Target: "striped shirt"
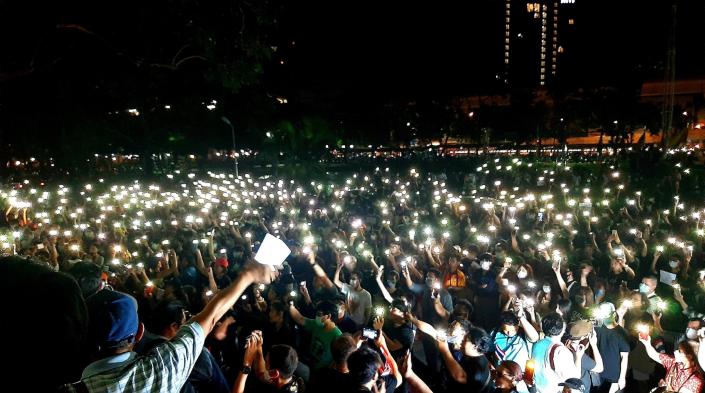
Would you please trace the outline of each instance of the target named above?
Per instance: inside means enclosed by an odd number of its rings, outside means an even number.
[[[110,357],[94,362],[87,366],[82,375],[81,380],[86,385],[88,392],[178,392],[188,378],[195,363],[204,345],[205,335],[202,328],[197,322],[193,321],[182,326],[174,338],[155,347],[145,356],[138,356],[134,351]],[[76,392],[75,388],[70,386],[69,391]]]

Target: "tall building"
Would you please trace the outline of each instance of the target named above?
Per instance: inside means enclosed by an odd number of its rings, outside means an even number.
[[[509,86],[519,88],[550,88],[559,79],[563,56],[566,50],[566,46],[571,40],[574,33],[576,23],[575,16],[575,0],[504,0],[504,80]]]

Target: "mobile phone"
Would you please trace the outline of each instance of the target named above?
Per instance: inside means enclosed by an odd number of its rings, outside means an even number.
[[[37,244],[37,249],[40,250],[44,249],[45,248],[43,244]]]
[[[362,334],[363,336],[364,337],[371,340],[376,340],[378,337],[378,331],[374,329],[368,328],[363,328]]]

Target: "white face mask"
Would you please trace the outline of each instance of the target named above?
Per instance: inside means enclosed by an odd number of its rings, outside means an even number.
[[[492,263],[489,261],[483,261],[481,264],[482,271],[483,270],[488,271],[490,268]]]
[[[687,328],[686,331],[686,336],[689,340],[693,340],[697,339],[697,330],[691,328]]]
[[[525,279],[528,275],[529,274],[525,271],[522,270],[517,273],[517,277],[520,279]]]
[[[677,261],[669,261],[669,266],[672,268],[677,268],[679,264],[679,262]]]
[[[543,286],[543,292],[548,293],[552,292],[551,291],[551,287],[549,286]]]

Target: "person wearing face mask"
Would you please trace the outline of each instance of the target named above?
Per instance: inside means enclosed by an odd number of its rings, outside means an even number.
[[[702,318],[696,317],[692,317],[694,318],[689,318],[686,328],[685,333],[676,340],[676,342],[681,342],[679,341],[688,340],[695,341],[699,340],[698,332],[705,327],[705,322]]]
[[[342,294],[346,296],[346,305],[347,311],[353,321],[360,327],[369,320],[372,305],[370,293],[362,287],[361,278],[361,274],[356,271],[351,274],[349,284],[343,283],[340,279],[340,273],[344,263],[343,259],[339,259],[336,271],[334,275],[333,282],[340,290]]]
[[[639,286],[639,292],[646,295],[648,302],[647,313],[651,314],[659,311],[658,303],[663,300],[658,296],[656,294],[656,288],[658,283],[658,279],[654,276],[648,276],[643,278]]]
[[[659,382],[659,386],[665,388],[665,391],[681,393],[695,393],[702,392],[704,385],[705,387],[704,373],[697,360],[697,354],[699,350],[699,343],[694,341],[681,341],[674,352],[673,356],[657,352],[651,344],[651,339],[648,335],[646,338],[640,338],[646,349],[648,356],[656,362],[662,365],[666,370],[666,376]]]
[[[526,318],[524,312],[520,312],[520,316],[516,313],[512,311],[505,311],[500,316],[500,328],[492,331],[491,335],[494,347],[494,352],[491,358],[494,364],[498,365],[504,361],[510,360],[519,364],[522,371],[531,355],[531,345],[539,340],[540,336],[532,324]],[[516,390],[523,391],[529,391],[525,384],[519,384]]]
[[[581,320],[572,323],[567,330],[566,336],[564,340],[566,346],[575,353],[580,353],[581,347],[586,349],[582,351],[581,368],[581,374],[580,379],[585,388],[584,391],[589,392],[593,386],[592,379],[593,373],[599,373],[603,371],[604,367],[602,359],[597,343],[597,336],[592,324],[586,320]]]
[[[329,366],[332,361],[332,355],[330,351],[330,344],[336,338],[342,335],[342,333],[333,320],[334,316],[338,315],[337,305],[329,301],[322,301],[316,307],[316,319],[311,319],[303,317],[296,308],[293,303],[290,303],[289,310],[292,319],[305,330],[311,334],[311,340],[308,352],[309,360],[307,364],[311,365],[313,369],[318,369]]]
[[[389,311],[386,317],[377,319],[376,323],[382,325],[382,333],[392,356],[397,361],[402,360],[413,344],[416,332],[414,326],[405,316],[408,312],[409,308],[406,300],[402,298],[396,298],[389,307]]]

